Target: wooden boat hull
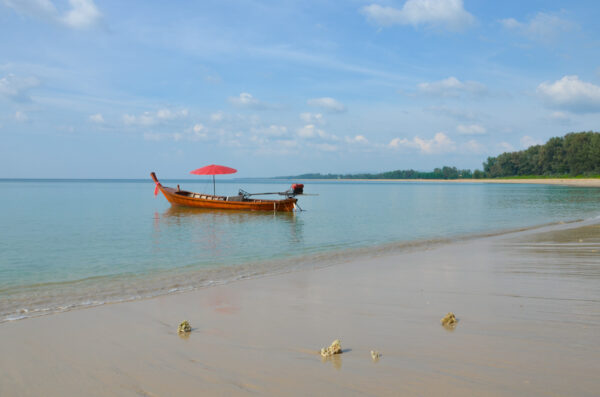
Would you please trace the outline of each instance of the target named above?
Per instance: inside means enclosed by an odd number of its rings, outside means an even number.
[[[232,197],[203,194],[185,191],[163,186],[158,180],[154,172],[150,174],[158,188],[169,202],[173,205],[196,208],[229,210],[266,211],[278,211],[289,212],[294,210],[297,198],[288,198],[281,200],[243,199],[237,197],[231,201]]]

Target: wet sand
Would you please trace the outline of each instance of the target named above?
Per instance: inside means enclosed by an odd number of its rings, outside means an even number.
[[[600,383],[600,224],[571,224],[434,246],[425,249],[355,260],[324,268],[259,278],[141,301],[110,305],[0,324],[0,396],[160,396],[187,395],[328,395],[427,396],[431,395],[542,396],[597,396]],[[345,353],[323,361],[316,351],[339,338]],[[445,330],[438,321],[450,310],[460,319],[454,330]],[[188,337],[177,336],[177,324],[187,318],[194,328]],[[370,350],[377,350],[383,355],[376,363],[371,359]]]

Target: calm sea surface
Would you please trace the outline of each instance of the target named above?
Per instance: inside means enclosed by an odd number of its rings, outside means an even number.
[[[383,247],[440,239],[497,232],[555,222],[596,217],[600,214],[600,189],[555,186],[397,182],[325,182],[305,181],[305,193],[313,193],[319,196],[300,196],[299,204],[306,211],[298,213],[262,213],[213,211],[172,208],[162,195],[153,197],[154,184],[150,181],[34,181],[0,180],[0,321],[65,310],[75,307],[140,298],[219,283],[254,275],[308,266],[360,250],[376,252]],[[230,180],[217,182],[217,194],[236,195],[238,187],[253,192],[287,190],[290,182]],[[186,190],[212,192],[212,184],[205,181],[162,181],[167,187],[180,183]]]

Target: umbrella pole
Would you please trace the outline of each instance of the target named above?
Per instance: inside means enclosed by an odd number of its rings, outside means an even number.
[[[216,194],[215,181],[215,175],[213,175],[213,196],[217,195]]]

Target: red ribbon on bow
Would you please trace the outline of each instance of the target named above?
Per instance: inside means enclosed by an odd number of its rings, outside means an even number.
[[[154,191],[154,195],[157,196],[159,191],[159,182],[155,182],[156,185]]]

